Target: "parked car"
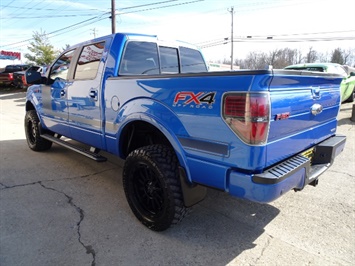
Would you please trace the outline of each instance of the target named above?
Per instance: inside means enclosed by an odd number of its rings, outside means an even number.
[[[29,65],[22,65],[18,64],[20,65],[8,65],[6,66],[4,71],[0,73],[0,85],[14,85],[14,81],[13,74],[15,72],[22,71],[27,69],[31,66]]]
[[[333,63],[307,63],[305,64],[301,64],[291,65],[284,68],[286,69],[297,70],[301,70],[321,72],[334,73],[342,75],[344,78],[340,85],[341,91],[341,102],[354,102],[355,76],[355,68],[347,66],[343,66],[339,64]]]
[[[47,66],[32,66],[26,70],[13,73],[13,83],[17,88],[21,88],[23,89],[28,87],[32,84],[28,84],[27,81],[26,77],[30,75],[35,72],[40,72],[42,76],[43,75],[44,75],[47,69]]]

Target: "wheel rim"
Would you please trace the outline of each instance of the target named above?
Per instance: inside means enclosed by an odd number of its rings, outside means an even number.
[[[148,165],[144,163],[140,163],[134,170],[132,178],[134,198],[136,203],[136,207],[140,208],[140,211],[147,215],[152,216],[158,216],[163,209],[164,201],[164,194],[163,190],[162,185],[156,172],[153,171]]]
[[[29,120],[28,123],[27,130],[28,134],[28,138],[31,144],[32,142],[32,145],[35,141],[36,137],[36,128],[34,123],[31,123],[33,122]]]

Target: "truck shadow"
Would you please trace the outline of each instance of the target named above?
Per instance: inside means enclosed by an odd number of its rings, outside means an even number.
[[[28,148],[25,140],[0,141],[2,149],[0,175],[0,189],[4,189],[3,200],[4,213],[14,216],[13,223],[8,229],[4,228],[4,235],[10,235],[7,231],[22,227],[23,222],[32,230],[38,230],[38,224],[43,218],[50,215],[53,221],[59,220],[61,207],[74,211],[73,205],[50,205],[43,209],[37,208],[36,218],[26,221],[15,218],[28,211],[23,209],[31,196],[44,190],[38,185],[32,185],[39,182],[49,188],[44,195],[54,196],[67,195],[83,213],[83,222],[80,228],[81,237],[97,251],[96,260],[110,266],[108,259],[121,262],[124,266],[129,262],[133,265],[225,265],[234,259],[244,251],[255,247],[254,242],[265,233],[265,227],[280,213],[279,209],[267,204],[259,204],[234,198],[223,192],[209,189],[205,200],[194,206],[191,213],[180,223],[163,232],[155,232],[148,229],[136,219],[129,208],[124,195],[122,183],[122,168],[124,161],[111,155],[102,153],[109,158],[107,162],[95,163],[83,156],[54,144],[52,148],[45,152],[35,153]],[[37,237],[37,242],[49,243],[57,247],[64,247],[67,240],[60,238],[56,239],[40,231]],[[11,192],[13,188],[18,194],[17,208],[6,204],[12,200]],[[60,223],[53,222],[50,230],[67,230]],[[55,248],[55,256],[63,258],[67,255],[58,253],[61,248]],[[50,198],[43,198],[43,202],[51,202]],[[145,264],[147,257],[150,263]],[[34,257],[37,251],[33,250]],[[13,255],[18,251],[13,250]],[[115,250],[114,254],[109,250]]]
[[[259,237],[265,233],[265,227],[279,215],[280,210],[272,205],[256,203],[236,198],[231,196],[227,193],[209,188],[206,198],[201,202],[192,207],[189,215],[182,220],[179,224],[172,227],[165,231],[156,233],[147,229],[137,221],[129,208],[128,213],[133,222],[136,233],[144,243],[144,239],[151,243],[150,248],[161,251],[157,254],[152,255],[151,261],[158,265],[226,265],[234,259],[244,251],[256,247],[254,243]],[[124,161],[106,153],[102,153],[109,159],[107,160],[120,168],[124,166]],[[148,250],[144,250],[150,246],[143,245],[143,252],[151,252]],[[119,187],[123,190],[120,174]],[[167,249],[167,245],[174,245]],[[183,256],[175,256],[178,254],[183,254]]]
[[[355,123],[355,122],[351,121],[350,117],[348,118],[343,118],[339,120],[338,121],[338,126],[347,125],[354,125]]]
[[[193,252],[196,252],[196,246],[200,246],[203,251],[198,256],[198,264],[207,265],[226,265],[244,251],[255,247],[254,241],[258,238],[265,232],[265,227],[281,212],[276,208],[267,204],[260,204],[234,198],[226,193],[210,189],[204,201],[193,207],[191,215],[183,220],[181,224],[164,233],[170,237],[176,239],[193,251],[188,257],[194,258]],[[183,262],[189,264],[193,264],[197,262],[193,260]]]

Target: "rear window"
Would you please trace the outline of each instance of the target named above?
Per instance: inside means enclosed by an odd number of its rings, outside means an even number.
[[[25,70],[29,68],[29,66],[25,65],[9,65],[11,66],[6,66],[5,69],[4,73],[10,73],[14,72],[21,71]]]

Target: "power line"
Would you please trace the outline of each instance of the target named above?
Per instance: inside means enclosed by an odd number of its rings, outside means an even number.
[[[273,39],[275,38],[269,39],[261,39],[239,38],[233,38],[234,43],[235,42],[256,43],[273,43],[277,42],[284,43],[307,42],[322,42],[343,41],[350,41],[354,40],[354,37],[348,36],[350,37],[326,37],[310,38],[312,37],[306,38],[297,38]],[[227,44],[229,42],[226,37],[225,39],[216,40],[209,42],[211,43],[206,42],[204,45],[200,45],[196,44],[195,45],[202,49],[218,46]]]
[[[41,8],[25,7],[9,6],[10,5],[4,6],[0,5],[1,8],[6,8],[4,7],[15,9],[24,9],[28,10],[45,11],[58,11],[58,8]],[[91,8],[93,9],[81,10],[76,9],[71,10],[67,10],[65,11],[72,12],[85,12],[88,10],[96,11],[94,10],[100,11],[99,9]]]
[[[46,34],[47,35],[49,39],[56,36],[63,34],[62,31],[66,30],[65,34],[66,33],[73,30],[77,29],[80,24],[80,27],[84,26],[83,25],[87,26],[105,19],[109,18],[111,12],[106,12],[94,17],[77,23],[71,25],[51,32]],[[194,1],[189,1],[181,3],[150,8],[137,10],[133,11],[125,12],[118,13],[118,15],[122,15],[126,14],[135,13],[154,10],[159,9],[183,5],[195,3],[205,1],[203,0],[192,0]],[[30,41],[34,39],[32,38],[25,40],[8,44],[4,45],[0,45],[0,47],[4,47],[13,46],[18,44],[22,44]],[[179,0],[171,0],[169,1],[165,1],[154,3],[143,5],[140,6],[146,6],[177,1]],[[134,7],[128,7],[130,8],[126,8],[124,9],[129,9]],[[18,46],[14,47],[14,48],[18,47]],[[24,45],[19,46],[21,47]]]

